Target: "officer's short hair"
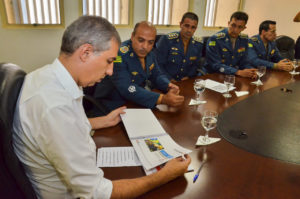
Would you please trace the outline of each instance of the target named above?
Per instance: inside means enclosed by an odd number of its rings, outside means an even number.
[[[245,21],[246,24],[248,20],[248,14],[244,12],[238,11],[236,12],[235,12],[231,15],[230,20],[230,21],[234,18],[238,20],[242,20]]]
[[[113,37],[120,46],[121,41],[120,37],[114,26],[110,22],[104,18],[96,16],[82,16],[75,21],[70,25],[68,26],[63,35],[61,46],[61,53],[66,53],[64,54],[70,55],[74,53],[81,45],[86,44],[91,44],[94,48],[94,52],[101,52],[110,49],[110,42]]]
[[[262,22],[259,27],[259,34],[263,33],[262,32],[262,30],[268,31],[270,29],[269,25],[271,24],[272,25],[276,25],[276,21],[268,20],[266,20]]]
[[[146,24],[150,27],[154,29],[156,33],[156,28],[154,26],[151,22],[143,21],[136,23],[133,31],[132,34],[135,35],[138,28],[141,24]]]
[[[187,18],[197,21],[198,24],[198,17],[195,13],[191,12],[186,12],[183,16],[181,20],[181,22],[182,24],[185,19],[186,18]]]

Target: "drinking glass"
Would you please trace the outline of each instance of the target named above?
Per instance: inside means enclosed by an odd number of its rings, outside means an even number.
[[[200,98],[201,93],[204,92],[205,88],[205,82],[206,84],[205,80],[200,79],[196,79],[194,82],[194,89],[196,93],[196,101],[200,103],[204,102],[205,101],[201,101]]]
[[[256,73],[258,77],[258,80],[254,82],[251,82],[254,84],[258,86],[263,85],[263,84],[260,79],[266,72],[266,67],[264,66],[258,66],[257,69]]]
[[[234,86],[235,82],[235,76],[233,75],[225,75],[224,82],[225,85],[227,89],[227,92],[222,95],[226,98],[229,98],[233,96],[229,93],[230,88]]]
[[[298,60],[296,59],[295,58],[292,62],[294,69],[294,70],[290,72],[290,74],[295,75],[299,74],[298,73],[297,71],[296,73],[296,69],[299,65],[298,64]]]
[[[206,133],[204,137],[203,136],[203,141],[205,144],[209,144],[209,131],[215,128],[217,124],[217,116],[218,116],[217,112],[208,110],[207,109],[204,113],[203,117],[202,118],[201,123],[203,127],[206,131]]]

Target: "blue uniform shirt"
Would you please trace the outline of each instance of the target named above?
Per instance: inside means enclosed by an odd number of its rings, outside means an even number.
[[[217,72],[227,74],[235,74],[238,70],[242,70],[248,68],[253,68],[249,64],[247,59],[248,47],[248,35],[240,34],[236,40],[235,46],[234,50],[232,47],[232,43],[231,43],[227,27],[210,37],[207,43],[206,50],[206,69],[210,72]]]
[[[145,70],[143,69],[138,57],[131,46],[132,44],[130,40],[126,40],[128,41],[123,42],[120,48],[117,59],[114,65],[114,72],[112,78],[113,83],[123,98],[127,100],[132,101],[142,106],[150,108],[154,108],[158,99],[160,94],[147,89],[144,87],[149,87],[150,89],[155,88],[160,90],[166,93],[170,81],[168,79],[160,70],[156,61],[154,53],[152,51],[146,56],[145,61]]]
[[[202,56],[202,51],[203,45],[201,40],[197,37],[191,37],[187,50],[185,55],[184,52],[184,46],[180,36],[180,32],[173,32],[162,36],[159,40],[156,45],[155,53],[157,58],[158,63],[160,67],[166,74],[170,80],[174,79],[178,81],[185,77],[195,77],[198,73],[197,69],[200,67],[200,59]]]
[[[256,67],[259,66],[265,66],[268,68],[273,68],[275,64],[276,63],[283,59],[280,54],[275,42],[268,42],[268,49],[267,51],[265,47],[262,40],[261,41],[260,35],[256,35],[250,38],[249,41],[249,48],[248,55],[249,61],[252,65]]]

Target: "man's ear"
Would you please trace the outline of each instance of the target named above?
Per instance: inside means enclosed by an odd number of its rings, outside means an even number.
[[[80,46],[79,49],[79,53],[80,59],[82,62],[86,62],[93,53],[93,49],[94,50],[92,45],[90,44],[84,44]]]

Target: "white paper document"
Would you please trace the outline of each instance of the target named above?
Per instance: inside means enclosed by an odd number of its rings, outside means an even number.
[[[207,103],[207,101],[199,101],[192,99],[191,100],[189,104],[190,105],[198,105]]]
[[[203,141],[204,137],[205,136],[199,136],[197,140],[196,145],[197,146],[209,145],[217,142],[221,140],[221,138],[217,138],[209,137],[209,141],[210,142],[206,143]]]
[[[192,151],[178,145],[164,130],[150,109],[125,109],[126,114],[121,115],[123,122],[130,140],[143,166],[147,171],[172,159],[181,156],[181,155],[190,153]]]
[[[246,95],[250,94],[249,93],[249,91],[235,91],[236,96],[239,97]]]
[[[97,158],[97,167],[114,167],[133,166],[140,166],[142,165],[137,156],[133,147],[103,147],[98,149]]]
[[[227,88],[225,84],[212,80],[208,79],[204,81],[206,81],[205,87],[209,89],[213,90],[220,93],[224,93],[227,92]],[[228,90],[230,91],[235,89],[235,87],[232,87]]]

